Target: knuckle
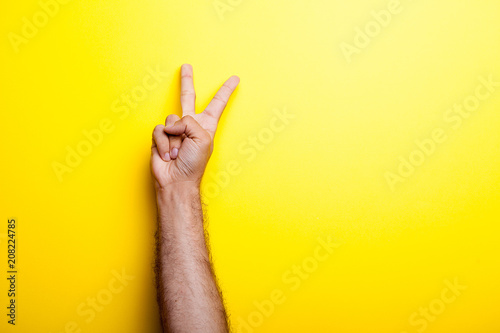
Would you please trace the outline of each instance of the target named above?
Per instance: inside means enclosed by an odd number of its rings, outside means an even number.
[[[195,97],[196,95],[194,91],[190,90],[181,90],[181,91],[180,95],[183,96],[191,96]]]
[[[185,122],[190,122],[194,121],[194,118],[190,115],[186,115],[184,116],[183,116],[182,120],[187,121]]]
[[[174,121],[178,120],[179,118],[178,116],[174,114],[171,114],[167,116],[166,120],[167,122]]]
[[[211,139],[212,140],[210,135],[207,131],[204,131],[200,134],[200,138],[206,143],[211,143]]]
[[[153,133],[155,133],[162,132],[164,127],[163,125],[156,125],[153,131]]]
[[[223,103],[225,106],[227,102],[227,100],[225,98],[218,95],[216,95],[215,94],[214,99],[219,101]]]

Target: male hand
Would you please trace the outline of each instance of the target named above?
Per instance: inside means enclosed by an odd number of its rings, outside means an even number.
[[[206,166],[213,150],[213,141],[219,120],[231,95],[239,82],[239,77],[231,76],[218,91],[204,111],[198,114],[195,113],[195,93],[193,81],[193,70],[191,65],[185,64],[181,68],[181,95],[182,119],[171,113],[166,119],[165,125],[157,125],[153,132],[151,163],[152,172],[155,178],[155,185],[157,189],[162,189],[174,184],[191,183],[199,186]]]

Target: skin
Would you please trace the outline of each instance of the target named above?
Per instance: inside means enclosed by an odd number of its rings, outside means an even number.
[[[231,76],[223,85],[203,112],[195,114],[195,92],[193,82],[193,70],[191,65],[185,64],[181,68],[181,93],[182,119],[174,114],[168,116],[164,125],[156,126],[153,132],[153,142],[151,150],[151,169],[155,182],[158,222],[157,278],[158,286],[158,300],[164,332],[176,333],[181,332],[229,332],[228,323],[221,295],[215,279],[205,236],[203,213],[200,194],[200,183],[213,149],[213,141],[219,120],[232,93],[239,83],[239,77]]]

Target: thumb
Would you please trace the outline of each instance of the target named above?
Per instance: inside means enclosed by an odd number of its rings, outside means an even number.
[[[167,134],[176,135],[180,135],[185,134],[188,138],[196,140],[197,139],[205,139],[209,135],[199,124],[192,116],[186,115],[177,121],[173,124],[164,128],[164,130]]]

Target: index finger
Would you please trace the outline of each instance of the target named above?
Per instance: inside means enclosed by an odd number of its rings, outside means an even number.
[[[203,113],[205,113],[209,116],[214,118],[218,121],[221,115],[224,110],[231,95],[237,86],[239,84],[240,80],[238,76],[231,76],[221,87],[208,105]]]
[[[180,96],[182,112],[183,116],[188,115],[195,116],[195,102],[196,96],[194,87],[193,76],[193,67],[189,64],[183,64],[181,67],[181,96]]]

